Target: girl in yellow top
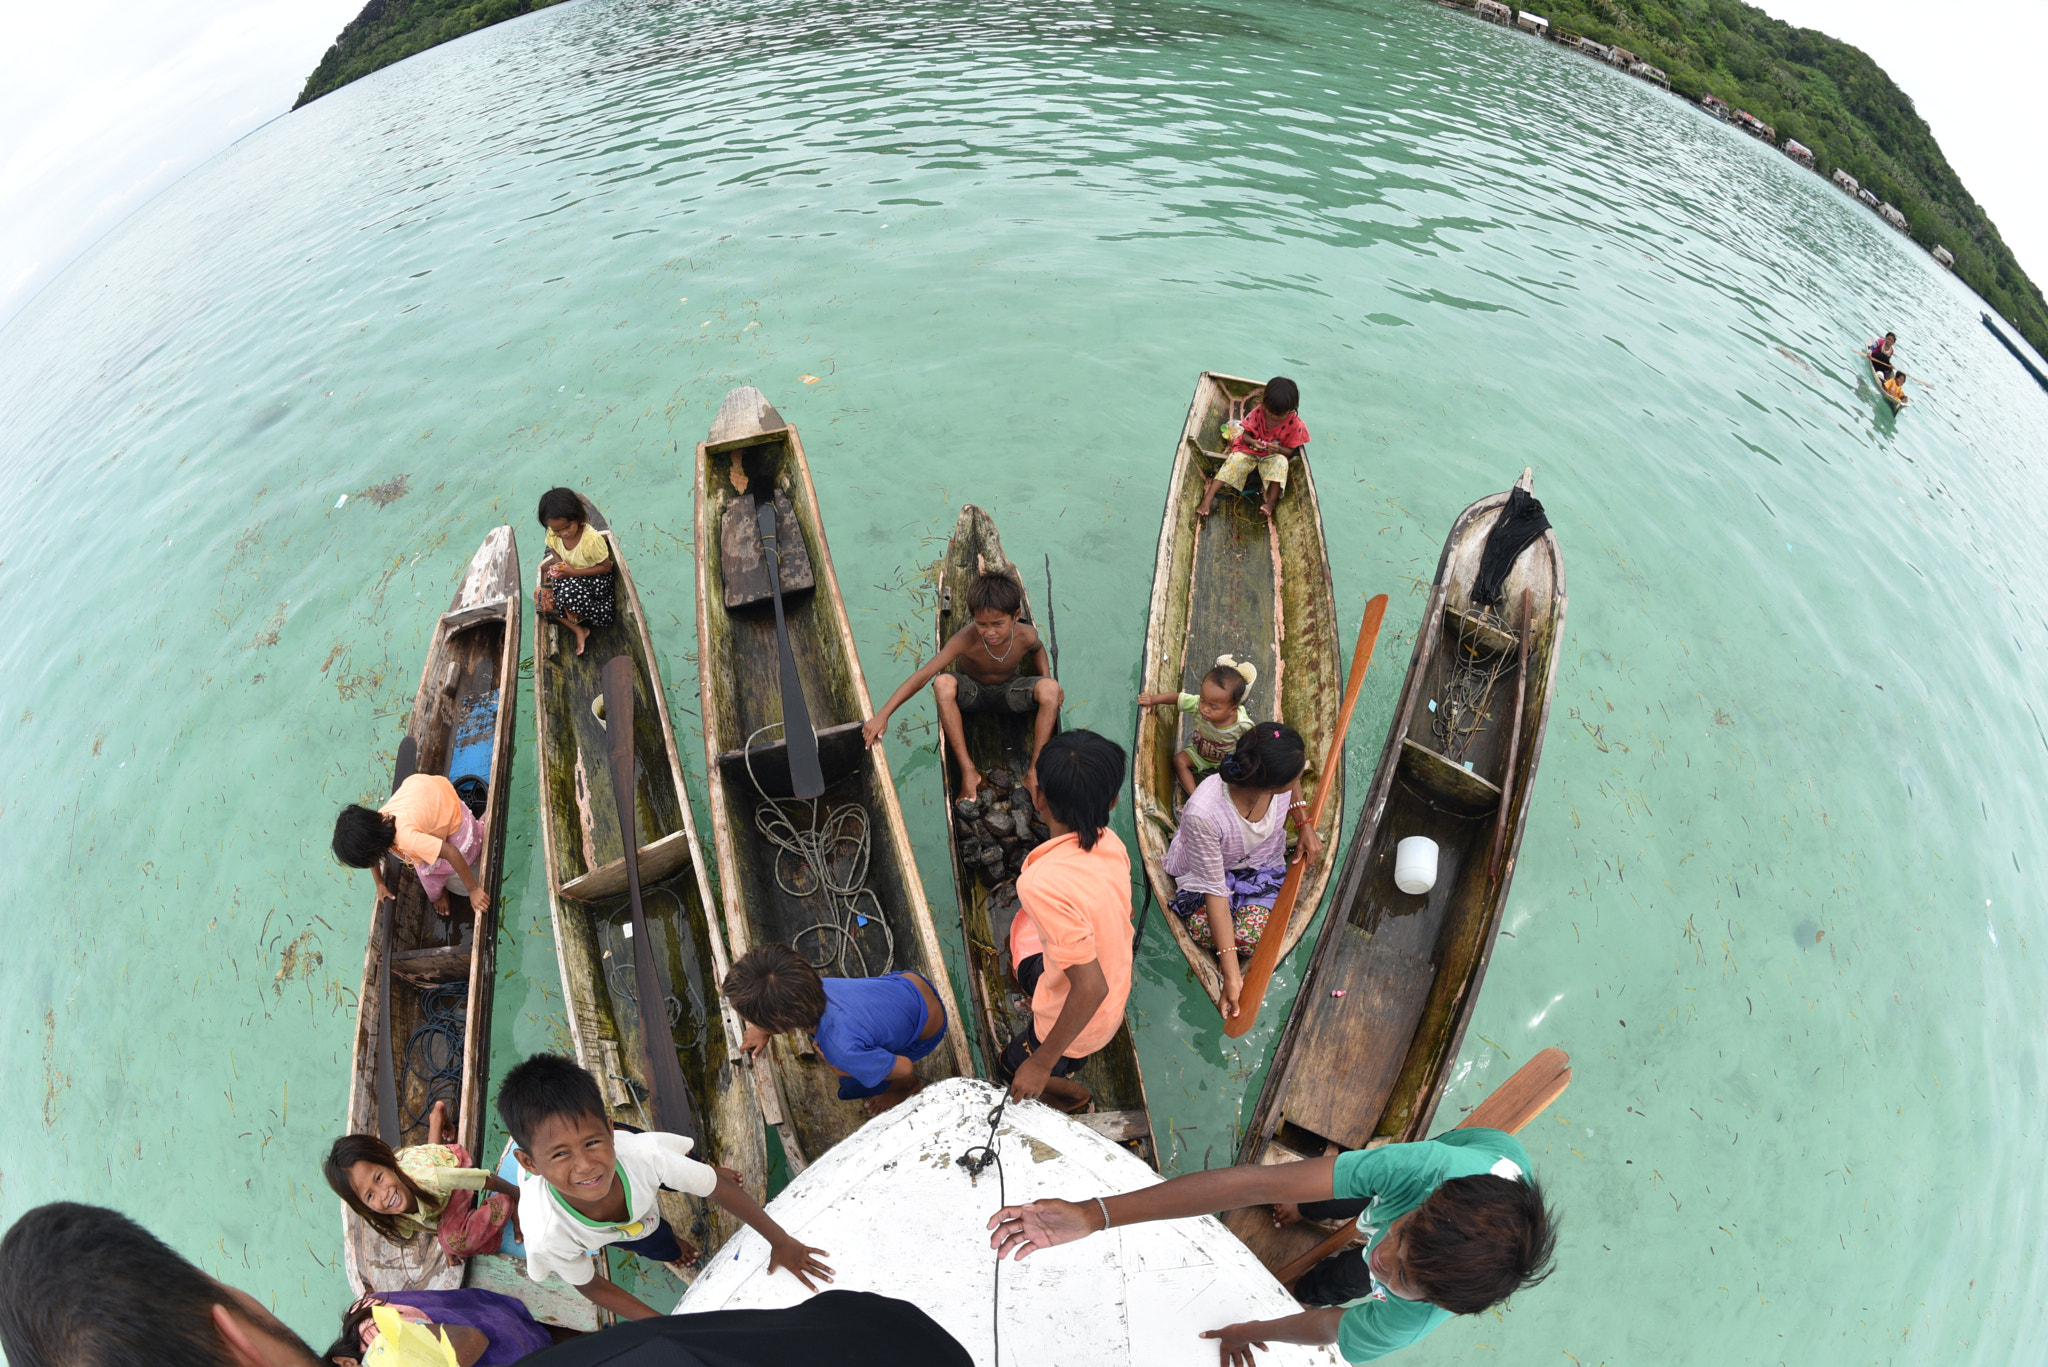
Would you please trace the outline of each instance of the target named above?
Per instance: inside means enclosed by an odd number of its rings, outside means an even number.
[[[322,1168],[326,1181],[343,1202],[386,1238],[401,1244],[424,1232],[434,1232],[451,1261],[497,1250],[508,1220],[518,1237],[517,1213],[518,1187],[472,1165],[464,1147],[444,1141],[449,1124],[446,1101],[435,1102],[429,1121],[429,1143],[393,1150],[375,1135],[344,1135],[335,1141]]]
[[[372,871],[380,899],[393,896],[384,878],[384,858],[394,851],[411,864],[436,911],[445,916],[450,912],[447,889],[452,879],[468,898],[474,913],[486,912],[491,900],[471,866],[482,854],[484,829],[445,776],[416,774],[406,779],[380,811],[350,803],[338,815],[331,848],[345,866]]]
[[[541,616],[568,626],[575,635],[577,655],[583,655],[590,630],[611,625],[615,619],[615,587],[614,564],[606,537],[587,526],[583,502],[573,490],[557,487],[541,496],[537,518],[547,530],[546,547],[536,599]]]

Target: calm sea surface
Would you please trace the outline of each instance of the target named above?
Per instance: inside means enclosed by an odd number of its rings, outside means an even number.
[[[2048,399],[1979,326],[1977,300],[1871,215],[1782,156],[1611,70],[1415,0],[1272,4],[580,2],[433,50],[263,128],[155,200],[0,330],[0,461],[12,497],[0,578],[6,767],[0,778],[0,1221],[60,1196],[119,1205],[324,1344],[347,1297],[319,1158],[339,1128],[369,899],[325,852],[333,810],[383,784],[434,619],[485,531],[511,520],[532,570],[541,490],[578,484],[613,516],[648,607],[688,765],[698,773],[689,453],[729,386],[758,384],[803,431],[872,689],[883,696],[929,647],[919,581],[967,500],[991,509],[1022,564],[1050,555],[1070,722],[1128,739],[1163,485],[1198,371],[1299,379],[1347,639],[1367,594],[1394,599],[1348,755],[1354,815],[1375,763],[1439,546],[1457,510],[1531,466],[1568,560],[1572,605],[1539,789],[1494,964],[1443,1112],[1446,1123],[1543,1045],[1572,1052],[1573,1088],[1525,1134],[1565,1222],[1556,1277],[1502,1314],[1452,1322],[1403,1363],[1997,1363],[2038,1361],[2048,1344],[2042,1244],[2042,942],[2044,476]],[[1179,1171],[1229,1162],[1301,966],[1290,967],[1253,1034],[1230,1043],[1155,923],[1131,1004],[1161,1139]],[[492,1050],[496,1069],[567,1039],[536,836],[530,697],[523,700]],[[929,696],[890,751],[943,935],[956,943]],[[1926,388],[1897,420],[1878,405],[1851,349],[1888,327]]]

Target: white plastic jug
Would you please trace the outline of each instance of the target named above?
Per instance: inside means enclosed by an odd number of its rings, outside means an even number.
[[[1397,847],[1394,880],[1401,893],[1420,894],[1429,892],[1436,881],[1439,851],[1436,842],[1426,837],[1412,836],[1401,840]]]

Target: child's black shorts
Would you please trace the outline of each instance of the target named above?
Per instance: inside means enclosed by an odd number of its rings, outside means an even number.
[[[1020,1067],[1042,1044],[1035,1032],[1035,1020],[1030,1022],[1008,1043],[997,1063],[1005,1081],[1012,1080]],[[1027,997],[1035,995],[1035,990],[1045,971],[1043,953],[1030,955],[1017,965],[1015,976],[1021,990]],[[1087,1057],[1077,1058],[1063,1056],[1052,1066],[1051,1076],[1064,1079],[1070,1077],[1085,1065]]]

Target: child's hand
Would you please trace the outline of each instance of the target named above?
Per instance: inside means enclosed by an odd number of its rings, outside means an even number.
[[[773,1038],[771,1034],[757,1025],[747,1024],[741,1042],[741,1051],[750,1059],[755,1059],[769,1046]]]
[[[799,1240],[785,1234],[782,1238],[772,1243],[769,1270],[771,1274],[778,1270],[788,1270],[810,1291],[818,1290],[810,1278],[814,1277],[829,1284],[833,1279],[832,1269],[818,1259],[820,1255],[828,1255],[826,1250],[806,1246]]]
[[[991,1243],[1000,1257],[1011,1256],[1020,1261],[1031,1253],[1049,1247],[1076,1241],[1096,1231],[1098,1206],[1092,1201],[1083,1205],[1052,1198],[1043,1198],[1024,1205],[1002,1207],[987,1223],[992,1232]]]
[[[887,718],[880,716],[876,716],[863,723],[861,734],[865,747],[872,748],[887,731]]]
[[[713,1164],[714,1170],[744,1192],[746,1188],[745,1179],[741,1173],[734,1169],[721,1164]]]
[[[1229,974],[1223,978],[1221,994],[1220,1010],[1224,1019],[1235,1018],[1239,1013],[1239,1000],[1243,986],[1241,975]]]
[[[1219,1367],[1254,1367],[1256,1360],[1252,1350],[1267,1351],[1267,1343],[1253,1336],[1265,1329],[1261,1323],[1249,1322],[1227,1326],[1221,1329],[1205,1331],[1199,1337],[1218,1341],[1219,1353]]]
[[[1050,1079],[1052,1062],[1046,1051],[1041,1050],[1029,1057],[1015,1073],[1010,1091],[1010,1099],[1019,1101],[1034,1100],[1040,1098]]]

